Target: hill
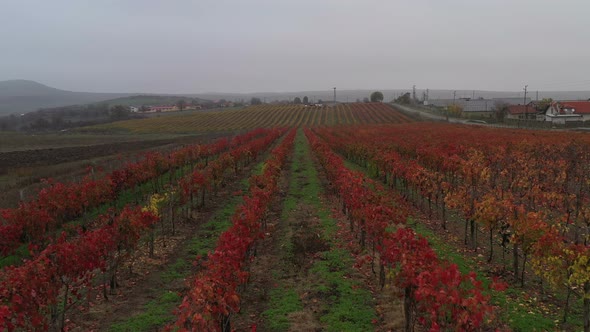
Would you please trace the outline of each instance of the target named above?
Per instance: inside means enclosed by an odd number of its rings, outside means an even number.
[[[85,104],[123,97],[131,95],[127,93],[103,93],[77,92],[62,90],[47,86],[37,82],[28,80],[10,80],[6,81],[0,81],[0,115],[27,113],[42,108],[47,108],[64,106],[78,104]]]
[[[177,114],[146,119],[122,121],[88,127],[80,128],[81,131],[94,132],[122,132],[145,133],[188,133],[245,130],[262,127],[291,126],[322,126],[364,124],[401,123],[413,121],[387,104],[379,103],[352,103],[350,104],[339,104],[330,107],[326,106],[321,107],[298,105],[276,105],[266,104],[237,109],[218,111],[181,113]]]

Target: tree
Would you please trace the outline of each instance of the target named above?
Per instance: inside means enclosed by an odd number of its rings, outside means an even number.
[[[448,106],[448,114],[454,116],[459,117],[462,115],[463,107],[457,104],[453,104]]]
[[[496,117],[496,119],[500,122],[504,122],[505,115],[507,114],[508,108],[508,104],[504,103],[496,103],[494,109],[494,113]]]
[[[370,96],[371,103],[372,102],[382,102],[384,98],[383,93],[379,91],[374,91]]]
[[[109,113],[111,119],[114,120],[120,120],[128,118],[130,113],[130,110],[128,106],[120,105],[115,105],[110,108]]]
[[[366,103],[370,102],[369,98],[365,97],[364,99],[363,97],[363,102]]]
[[[54,129],[61,129],[64,125],[65,123],[63,117],[59,114],[53,114],[51,118],[52,121],[51,122]]]
[[[184,109],[186,105],[186,101],[183,99],[176,101],[176,105],[180,111],[184,110]]]
[[[250,103],[252,105],[258,105],[262,104],[262,102],[260,98],[256,97],[252,97]]]
[[[397,103],[402,104],[410,104],[411,102],[411,96],[409,92],[408,92],[395,99],[396,104]]]
[[[546,111],[549,106],[550,106],[553,101],[553,99],[551,98],[545,98],[538,102],[538,110],[541,111]]]
[[[49,128],[50,124],[48,120],[44,118],[40,117],[42,118],[39,118],[29,125],[31,129],[36,129],[41,130]]]
[[[304,96],[303,99],[303,104],[308,104],[309,102],[309,100],[307,96]]]
[[[294,102],[294,104],[301,104],[302,102],[300,98],[299,97],[295,97]]]

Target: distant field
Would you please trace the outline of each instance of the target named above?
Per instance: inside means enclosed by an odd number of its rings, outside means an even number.
[[[0,201],[0,208],[13,207],[18,203],[21,194],[27,196],[34,193],[42,187],[39,183],[40,179],[47,178],[53,178],[65,182],[76,181],[86,174],[86,168],[90,165],[108,170],[129,160],[133,160],[134,156],[149,151],[168,151],[185,145],[200,142],[208,142],[226,133],[210,133],[198,135],[177,135],[173,134],[155,135],[111,135],[55,134],[29,135],[5,132],[0,134]]]
[[[97,134],[72,133],[68,132],[62,133],[32,134],[9,132],[0,132],[0,153],[12,151],[19,151],[71,147],[97,145],[101,144],[140,141],[147,141],[177,138],[179,135],[143,135],[113,134],[109,135]]]
[[[211,112],[193,112],[189,114],[181,114],[166,117],[123,121],[81,128],[80,130],[90,132],[118,132],[141,133],[187,133],[241,130],[262,127],[287,126],[323,126],[392,123],[405,123],[413,121],[387,104],[379,103],[352,103],[350,104],[339,104],[333,107],[308,107],[301,105],[259,105],[246,108]]]
[[[178,100],[202,100],[198,98],[194,98],[183,96],[170,96],[148,95],[137,95],[135,96],[131,96],[108,100],[96,103],[98,104],[105,103],[110,106],[119,105],[136,106],[147,105],[164,105],[168,104],[172,105],[176,104]]]

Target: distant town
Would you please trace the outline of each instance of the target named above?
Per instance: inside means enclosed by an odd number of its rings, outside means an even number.
[[[573,126],[583,126],[590,118],[590,100],[554,100],[550,97],[539,100],[532,100],[528,97],[492,98],[475,97],[471,98],[428,99],[426,94],[422,100],[415,98],[415,94],[407,92],[394,101],[399,104],[414,106],[427,110],[434,111],[447,116],[470,119],[489,120],[495,122],[506,122],[511,120],[545,122],[551,124]]]

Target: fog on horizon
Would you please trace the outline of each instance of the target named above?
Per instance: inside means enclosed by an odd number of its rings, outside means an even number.
[[[393,1],[377,0],[265,1],[185,0],[163,1],[150,0],[66,1],[23,0],[3,2],[0,17],[1,60],[0,65],[0,80],[29,79],[65,90],[99,92],[148,92],[175,93],[328,90],[335,85],[340,89],[389,89],[418,87],[436,89],[521,90],[526,83],[531,90],[590,90],[590,36],[590,2],[579,0],[553,1],[511,0],[443,0]]]

